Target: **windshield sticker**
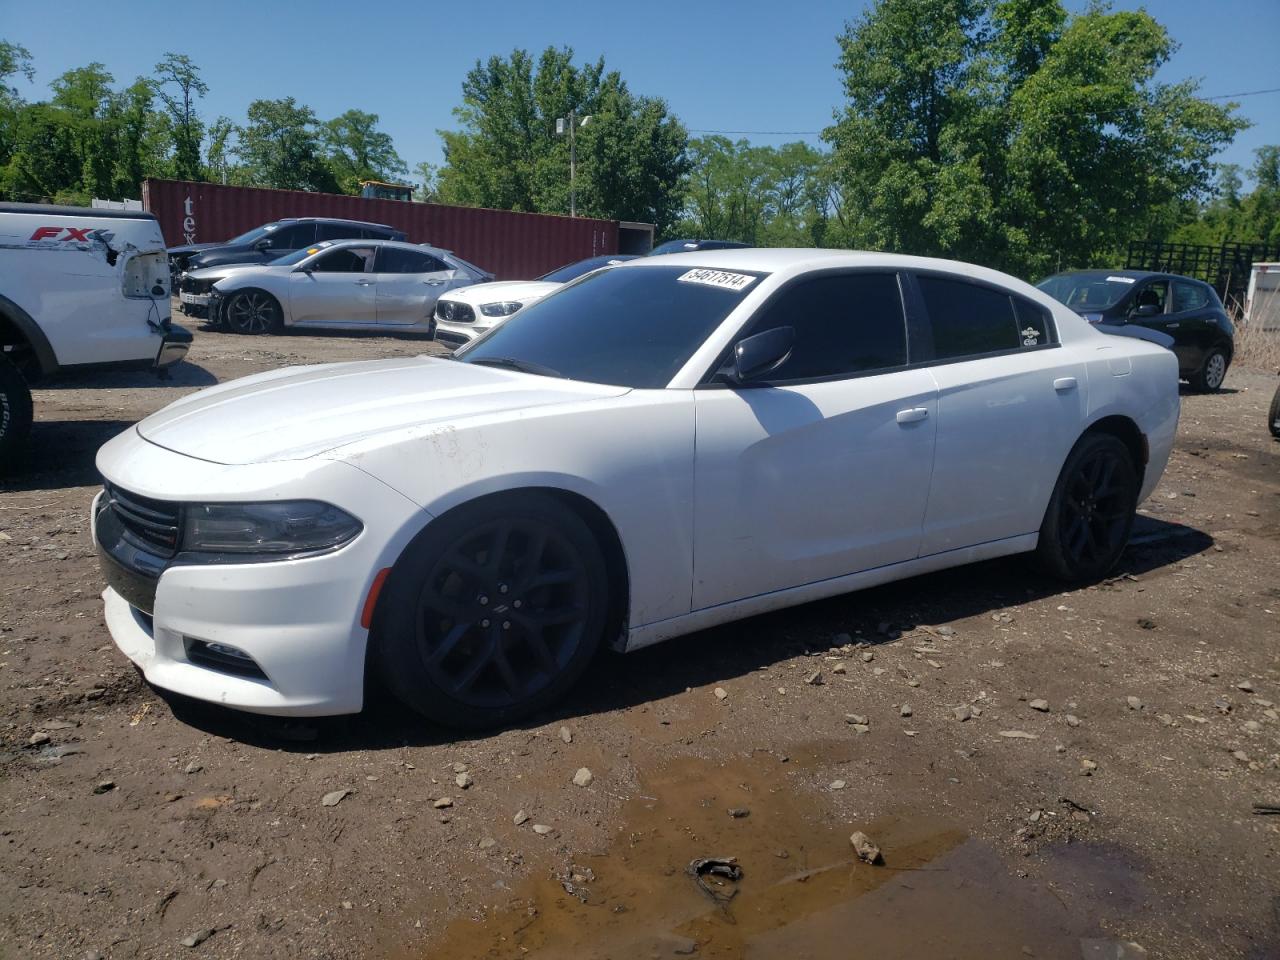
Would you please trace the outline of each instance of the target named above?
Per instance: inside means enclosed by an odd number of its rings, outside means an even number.
[[[1127,284],[1133,284],[1136,279],[1119,276],[1109,276],[1105,279],[1109,282],[1115,282]]]
[[[694,269],[677,278],[679,282],[694,283],[727,289],[737,292],[744,290],[758,278],[750,275],[707,269]]]

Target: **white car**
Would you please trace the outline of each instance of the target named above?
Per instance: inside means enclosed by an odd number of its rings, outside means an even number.
[[[241,334],[274,333],[291,326],[342,329],[382,328],[425,332],[433,328],[433,308],[440,295],[454,288],[487,282],[492,275],[444,250],[405,242],[381,240],[343,240],[317,243],[265,264],[241,264],[206,268],[184,274],[179,282],[179,299],[185,304],[207,308],[209,321]]]
[[[152,213],[17,203],[0,203],[0,475],[20,459],[31,428],[33,411],[30,383],[51,375],[113,367],[154,367],[160,371],[182,360],[192,340],[190,333],[171,323],[167,263],[160,225]]]
[[[592,257],[566,265],[533,281],[506,281],[457,289],[441,296],[435,307],[436,330],[434,339],[453,345],[465,344],[503,322],[520,309],[538,300],[567,283],[594,270],[635,259],[635,255],[614,254]]]
[[[567,689],[602,645],[626,651],[726,621],[971,561],[1032,551],[1052,574],[1080,582],[1104,576],[1125,548],[1136,506],[1156,486],[1170,454],[1180,409],[1175,355],[1147,341],[1108,336],[1033,286],[992,270],[940,260],[825,250],[748,249],[645,258],[591,273],[551,294],[456,354],[280,369],[186,396],[104,445],[96,462],[107,483],[91,509],[106,582],[105,615],[113,640],[155,686],[243,710],[300,715],[360,711],[368,673],[429,718],[460,726],[498,725],[541,708]]]

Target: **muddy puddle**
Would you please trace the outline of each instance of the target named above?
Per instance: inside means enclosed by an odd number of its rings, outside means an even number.
[[[682,956],[803,960],[926,958],[1079,958],[1099,931],[1098,912],[1088,906],[1107,895],[1108,882],[1072,904],[1046,882],[1015,877],[992,849],[944,821],[910,818],[848,822],[821,809],[824,801],[779,777],[777,757],[759,756],[720,764],[689,758],[672,762],[643,778],[641,790],[622,808],[622,828],[604,852],[576,854],[498,897],[499,902],[481,915],[463,917],[444,929],[424,956],[452,958],[568,958],[594,960]],[[687,870],[695,857],[735,858],[743,873],[738,882],[710,876],[702,888]],[[852,830],[865,830],[883,849],[884,864],[872,867],[857,860],[848,841]]]

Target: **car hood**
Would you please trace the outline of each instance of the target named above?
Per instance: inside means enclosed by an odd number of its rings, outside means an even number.
[[[273,267],[269,264],[254,264],[238,263],[219,266],[197,268],[186,271],[187,276],[196,280],[211,280],[249,273],[275,273],[288,268],[278,267]]]
[[[198,243],[169,247],[167,248],[166,252],[171,255],[191,254],[201,252],[219,245],[215,243]]]
[[[513,412],[551,404],[587,401],[626,394],[628,388],[535,376],[435,357],[418,357],[285,368],[216,386],[182,399],[138,423],[137,430],[144,439],[178,453],[221,464],[243,464],[305,459],[382,432],[417,426],[452,424],[473,417]]]
[[[560,283],[541,281],[507,281],[478,284],[453,290],[444,295],[442,299],[458,301],[474,306],[504,301],[514,301],[523,303],[543,297],[562,286]]]

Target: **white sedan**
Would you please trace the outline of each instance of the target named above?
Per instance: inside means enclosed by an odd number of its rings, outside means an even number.
[[[646,258],[591,273],[551,294],[456,354],[280,369],[186,396],[104,445],[96,461],[106,483],[91,512],[106,581],[105,616],[114,641],[155,686],[243,710],[298,715],[358,712],[370,674],[427,717],[463,727],[502,724],[541,708],[565,692],[603,645],[626,651],[712,625],[949,566],[1029,552],[1052,574],[1076,582],[1105,576],[1125,547],[1137,504],[1155,488],[1171,452],[1179,411],[1177,360],[1164,347],[1105,334],[1034,287],[1001,273],[948,261],[841,251],[747,249]]]
[[[268,263],[211,267],[183,274],[179,282],[179,297],[185,308],[206,309],[209,321],[241,334],[276,333],[286,327],[301,326],[349,330],[377,328],[427,332],[434,328],[433,309],[441,293],[491,280],[494,276],[442,249],[387,240],[345,240],[320,242]]]
[[[478,285],[454,290],[440,297],[435,308],[435,340],[454,345],[465,344],[502,323],[520,309],[544,297],[566,283],[594,270],[635,259],[634,255],[613,254],[596,256],[568,264],[532,281],[508,281]]]

